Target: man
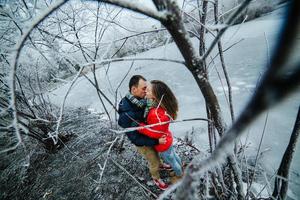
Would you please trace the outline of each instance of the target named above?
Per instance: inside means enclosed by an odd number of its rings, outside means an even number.
[[[138,126],[140,122],[144,122],[144,113],[146,105],[146,101],[144,98],[146,94],[146,89],[147,85],[146,80],[143,76],[139,75],[133,75],[129,82],[129,93],[120,101],[119,106],[119,118],[118,123],[121,127],[125,128]],[[161,167],[167,169],[172,168],[166,164],[162,164],[158,154],[153,147],[158,144],[163,144],[166,142],[166,138],[153,139],[147,136],[141,134],[136,131],[132,131],[126,133],[130,141],[136,146],[139,153],[148,161],[148,165],[150,173],[154,182],[160,189],[164,190],[169,186],[160,179],[159,168]]]

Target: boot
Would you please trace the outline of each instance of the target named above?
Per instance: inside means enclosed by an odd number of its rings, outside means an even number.
[[[175,171],[171,170],[169,172],[169,177],[173,177],[176,176]]]
[[[160,179],[153,179],[154,184],[161,190],[166,190],[168,188],[168,184],[167,184]]]
[[[183,176],[179,176],[175,175],[175,176],[170,177],[170,181],[173,185],[174,184],[180,180],[180,178],[181,180]]]
[[[160,164],[159,168],[160,170],[164,170],[171,171],[172,169],[171,165],[165,163],[161,163],[163,164]]]

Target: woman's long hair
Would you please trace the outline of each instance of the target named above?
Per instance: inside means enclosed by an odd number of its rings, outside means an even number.
[[[175,120],[177,118],[178,106],[178,102],[175,96],[171,90],[164,82],[157,80],[152,80],[151,82],[152,88],[152,92],[155,98],[156,103],[159,104],[160,102],[160,106],[165,109],[170,116]]]

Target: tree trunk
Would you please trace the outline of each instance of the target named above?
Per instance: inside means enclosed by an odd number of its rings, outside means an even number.
[[[228,88],[228,98],[230,110],[230,114],[231,114],[232,121],[234,121],[234,113],[232,99],[232,90],[229,77],[227,71],[225,64],[225,62],[223,54],[223,49],[221,41],[222,40],[218,41],[218,49],[220,57],[222,69],[223,69],[224,74]],[[219,23],[218,14],[218,0],[215,0],[214,7],[214,12],[215,24],[217,25]],[[218,30],[217,32],[219,32]]]
[[[165,5],[161,6],[156,6],[157,8],[161,8],[166,6],[168,11],[173,14],[168,15],[166,20],[161,21],[163,25],[167,28],[169,32],[172,36],[175,42],[183,56],[186,62],[186,66],[193,76],[205,99],[206,104],[211,115],[213,119],[214,124],[220,136],[222,136],[226,129],[226,125],[223,120],[221,115],[222,113],[219,104],[218,100],[208,80],[206,71],[205,66],[205,61],[201,61],[199,57],[195,52],[190,40],[187,37],[188,34],[186,30],[182,21],[178,6],[174,2],[170,1],[165,1]],[[244,198],[241,181],[241,175],[236,164],[235,159],[231,156],[228,157],[229,164],[231,169],[234,174],[234,178],[237,185],[238,198],[242,199]],[[191,184],[193,181],[193,177],[186,177],[187,184]],[[200,46],[200,52],[204,53],[204,45]],[[178,199],[185,198],[188,196],[183,195],[181,195],[176,198]],[[192,166],[189,171],[192,172],[195,170]]]
[[[277,176],[275,180],[274,190],[272,195],[273,199],[285,199],[287,195],[288,185],[289,173],[290,167],[294,154],[296,145],[300,132],[300,107],[299,107],[297,116],[293,130],[290,139],[289,143],[282,158],[279,169],[278,168]]]
[[[168,9],[171,14],[167,16],[167,19],[161,21],[164,26],[168,29],[186,62],[186,66],[193,76],[204,97],[208,107],[212,115],[214,122],[215,127],[220,135],[223,135],[226,127],[221,115],[221,111],[219,103],[213,90],[208,80],[207,81],[204,65],[199,56],[195,52],[191,42],[188,38],[188,34],[182,22],[182,19],[180,14],[179,9],[175,2],[171,1],[166,1]]]

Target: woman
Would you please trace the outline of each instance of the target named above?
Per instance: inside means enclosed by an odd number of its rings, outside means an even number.
[[[139,133],[146,135],[153,138],[161,138],[162,136],[166,136],[166,144],[159,144],[154,147],[164,161],[165,162],[171,165],[176,175],[173,179],[173,183],[174,182],[181,178],[183,173],[181,160],[176,153],[174,148],[172,144],[173,142],[173,138],[172,134],[169,129],[169,123],[163,123],[165,122],[169,122],[176,119],[178,110],[178,103],[176,98],[168,86],[164,82],[157,80],[153,80],[150,85],[147,86],[146,93],[146,97],[148,102],[148,106],[146,107],[145,114],[147,124],[141,123],[140,122],[140,126],[159,124],[157,125],[146,128],[138,129]]]

